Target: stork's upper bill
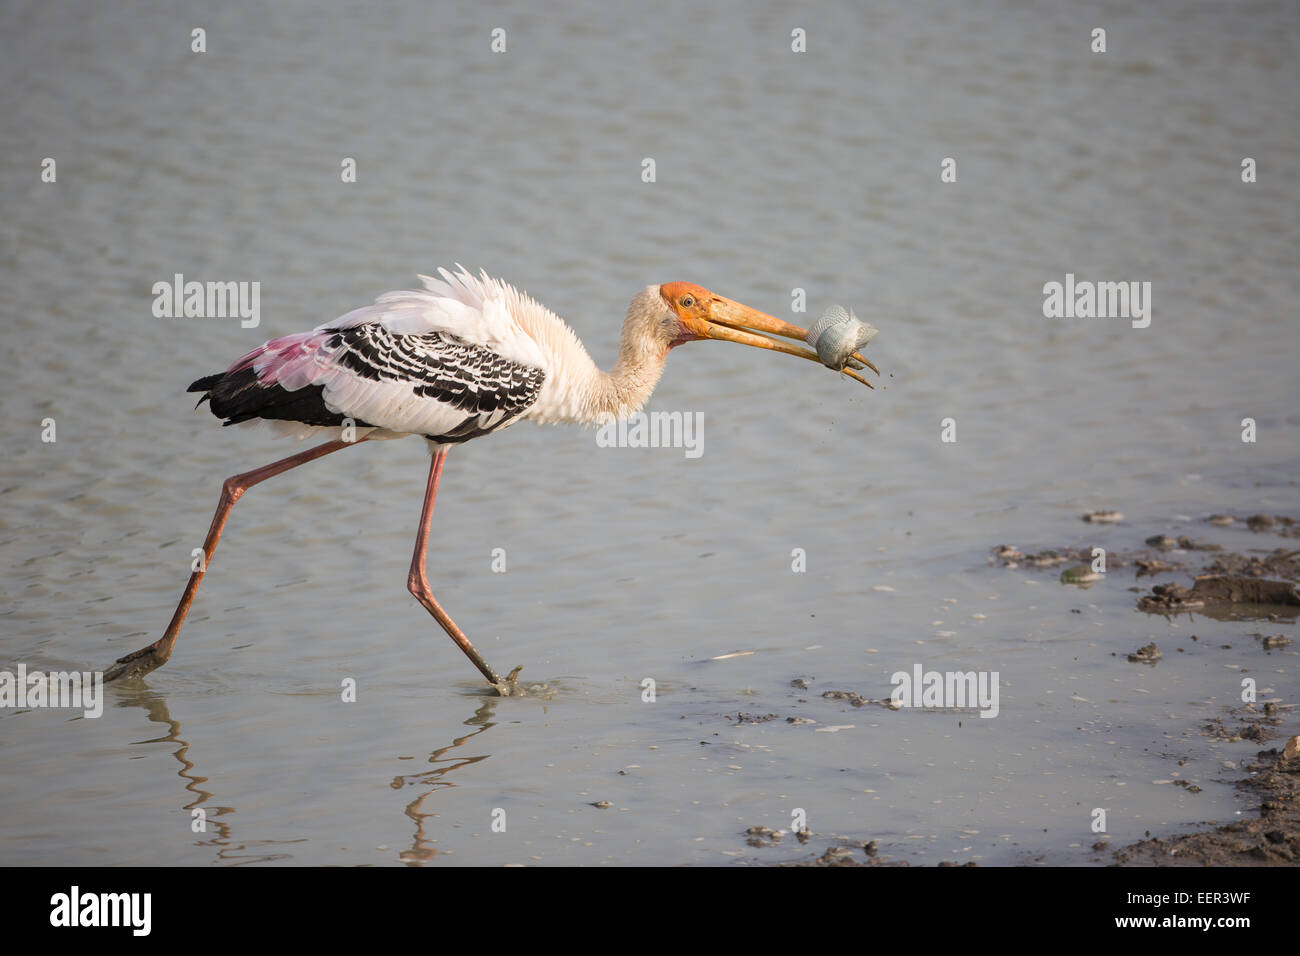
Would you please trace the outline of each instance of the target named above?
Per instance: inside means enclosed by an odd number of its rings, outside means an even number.
[[[703,339],[723,340],[785,353],[823,364],[817,353],[803,344],[808,334],[807,330],[711,292],[703,287],[687,282],[672,282],[660,286],[660,295],[682,324],[679,336],[672,342],[673,346],[689,341]],[[856,350],[847,359],[843,373],[874,389],[874,385],[853,370],[867,368],[879,374],[879,369]],[[781,338],[794,340],[801,344],[795,345]]]

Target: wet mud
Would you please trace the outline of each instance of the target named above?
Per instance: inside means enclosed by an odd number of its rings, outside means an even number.
[[[1290,866],[1300,862],[1300,736],[1295,736],[1295,706],[1271,702],[1247,704],[1205,724],[1199,733],[1211,740],[1265,742],[1284,736],[1283,722],[1292,725],[1285,746],[1259,750],[1254,761],[1236,769],[1248,774],[1235,785],[1249,796],[1251,817],[1228,824],[1171,836],[1155,836],[1117,850],[1106,840],[1093,845],[1097,862],[1123,866]],[[1191,640],[1214,640],[1213,620],[1257,619],[1291,626],[1300,611],[1300,549],[1284,546],[1235,550],[1188,535],[1155,534],[1142,539],[1144,547],[1106,552],[1106,574],[1132,568],[1136,579],[1161,574],[1190,576],[1190,586],[1175,580],[1151,585],[1148,590],[1135,586],[1137,610],[1167,616],[1194,612],[1206,616],[1209,635],[1192,635]],[[1079,563],[1060,576],[1063,584],[1085,587],[1101,575],[1081,573],[1092,568],[1093,547],[1067,547],[1026,553],[1008,544],[992,548],[990,563],[1007,568],[1041,569]],[[1217,528],[1239,528],[1261,537],[1300,538],[1300,520],[1288,516],[1210,514],[1202,523]],[[1253,633],[1264,653],[1286,649],[1294,640],[1285,633]],[[1164,656],[1154,641],[1126,655],[1129,662],[1154,666]],[[1110,511],[1081,516],[1085,522],[1115,524],[1124,521],[1119,512]],[[1171,782],[1193,794],[1201,791],[1193,783],[1176,779]]]
[[[992,547],[988,564],[1026,572],[1061,569],[1061,585],[1085,589],[1102,578],[1132,572],[1136,610],[1159,615],[1199,614],[1206,624],[1189,640],[1229,648],[1228,640],[1241,642],[1240,632],[1215,634],[1218,621],[1260,620],[1269,624],[1251,635],[1260,653],[1286,652],[1294,638],[1272,626],[1291,627],[1300,613],[1300,550],[1266,541],[1268,537],[1300,538],[1300,521],[1289,517],[1258,514],[1249,516],[1211,515],[1200,520],[1206,527],[1239,529],[1256,547],[1231,548],[1187,534],[1134,534],[1130,548],[1106,549],[1104,572],[1095,571],[1093,546],[1056,548],[1026,552],[1010,544]],[[1294,704],[1274,700],[1245,704],[1203,723],[1195,732],[1208,741],[1275,743],[1247,762],[1225,764],[1225,774],[1244,777],[1233,782],[1249,799],[1246,818],[1223,825],[1212,819],[1189,833],[1152,836],[1123,848],[1104,838],[1091,845],[1095,865],[1139,866],[1267,866],[1300,864],[1300,743]],[[862,834],[820,834],[806,830],[795,833],[758,824],[738,834],[748,847],[790,850],[790,859],[751,861],[780,866],[909,866],[902,846],[894,848]],[[734,725],[779,721],[833,732],[852,725],[836,723],[836,717],[864,707],[895,709],[890,699],[874,699],[847,688],[814,689],[815,678],[800,675],[789,682],[794,692],[789,714],[724,714]],[[1081,516],[1086,523],[1106,526],[1109,546],[1126,521],[1121,512],[1110,510]],[[1123,655],[1133,664],[1156,667],[1165,655],[1154,641]],[[1161,780],[1194,795],[1203,789],[1188,779]],[[944,860],[938,866],[978,866],[977,861]],[[1141,586],[1139,581],[1159,574],[1175,579]]]

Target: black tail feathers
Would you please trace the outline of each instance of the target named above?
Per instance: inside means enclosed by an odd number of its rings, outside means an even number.
[[[206,376],[199,379],[194,382],[187,388],[187,392],[205,392],[210,390],[225,376],[226,372],[221,372],[215,374]]]
[[[235,371],[219,373],[198,379],[189,386],[188,392],[204,392],[195,408],[208,399],[213,414],[225,420],[223,424],[232,425],[255,418],[295,421],[318,426],[337,426],[343,424],[344,416],[331,410],[325,405],[322,385],[313,385],[290,392],[275,384],[268,385],[260,381],[253,367],[245,367]],[[371,427],[357,420],[355,425]]]
[[[224,377],[225,373],[222,372],[200,378],[194,382],[187,388],[187,392],[202,392],[209,393],[214,386]],[[206,401],[210,399],[210,394],[204,394],[196,404],[195,408],[200,407]]]

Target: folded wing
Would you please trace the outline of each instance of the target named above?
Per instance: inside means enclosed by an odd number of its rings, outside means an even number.
[[[463,272],[454,276],[442,270],[444,281],[423,277],[426,290],[387,293],[371,304],[313,330],[270,341],[237,360],[227,371],[195,381],[189,390],[203,392],[213,411],[229,425],[258,418],[297,424],[299,434],[348,423],[396,434],[417,434],[442,442],[461,442],[512,423],[535,402],[547,377],[542,352],[512,319],[502,296],[486,281],[482,283]]]

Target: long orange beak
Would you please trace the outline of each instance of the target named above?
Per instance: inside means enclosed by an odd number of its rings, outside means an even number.
[[[807,330],[711,292],[703,321],[694,317],[683,319],[692,332],[703,337],[737,343],[782,352],[822,364],[816,352],[805,345]],[[869,368],[878,375],[880,370],[859,352],[853,352],[843,372],[870,388],[875,387],[853,369]],[[797,347],[772,336],[778,336],[800,342]]]

